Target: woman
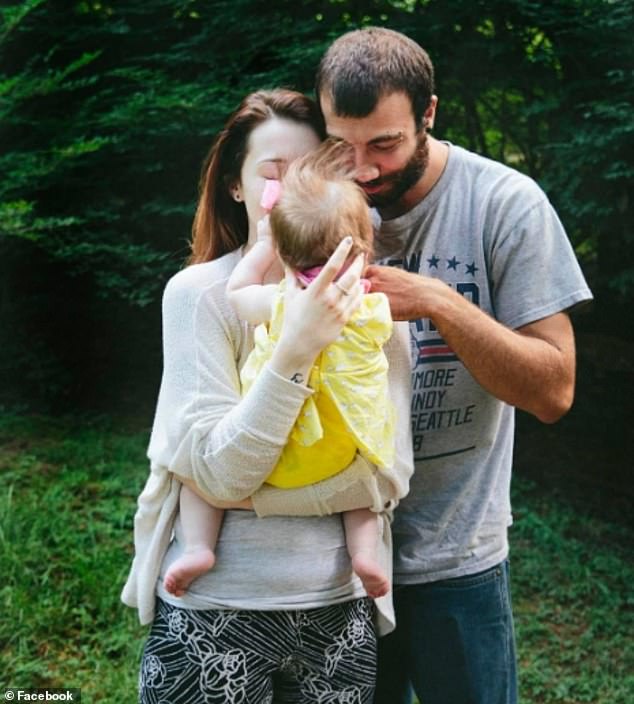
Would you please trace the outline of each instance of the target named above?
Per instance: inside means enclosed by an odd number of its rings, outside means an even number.
[[[151,475],[141,496],[135,520],[135,560],[121,598],[139,610],[141,623],[153,622],[141,665],[140,702],[168,701],[172,704],[211,702],[372,701],[376,645],[370,605],[350,566],[339,511],[368,506],[383,514],[383,560],[389,565],[390,537],[386,514],[406,491],[411,469],[411,447],[408,433],[409,383],[409,341],[406,327],[399,328],[385,348],[390,362],[391,399],[402,419],[394,469],[379,474],[361,458],[336,477],[304,489],[284,490],[261,486],[278,459],[310,389],[303,384],[319,351],[337,337],[360,300],[362,259],[358,259],[333,286],[333,280],[346,258],[350,244],[341,243],[317,280],[303,291],[297,287],[287,296],[283,327],[273,358],[242,398],[238,373],[252,346],[252,330],[237,319],[226,298],[226,281],[245,250],[256,241],[264,179],[280,179],[288,163],[318,145],[323,131],[315,104],[306,97],[293,91],[279,90],[248,95],[229,120],[211,150],[202,179],[200,201],[194,224],[191,265],[174,276],[166,287],[163,304],[164,372],[149,450]],[[224,508],[256,510],[227,510],[217,547],[218,565],[191,584],[182,599],[165,592],[161,577],[182,552],[182,538],[176,513],[181,482]],[[390,598],[377,599],[379,628],[389,630],[393,621]],[[267,278],[277,282],[283,272],[271,269]]]

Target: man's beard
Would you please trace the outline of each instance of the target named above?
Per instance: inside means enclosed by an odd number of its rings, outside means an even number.
[[[367,195],[371,205],[380,208],[385,208],[398,202],[406,192],[410,190],[421,178],[429,163],[429,145],[426,131],[422,129],[418,136],[416,148],[412,156],[404,167],[400,170],[379,178],[373,181],[362,184],[371,187],[386,184],[390,185],[388,189],[379,193]]]

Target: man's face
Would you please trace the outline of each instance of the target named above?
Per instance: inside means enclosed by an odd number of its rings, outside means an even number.
[[[399,202],[422,178],[428,163],[428,144],[425,130],[417,130],[409,97],[404,92],[396,92],[380,98],[373,112],[362,118],[339,116],[334,113],[330,99],[326,96],[321,96],[321,105],[329,135],[346,143],[353,149],[357,180],[373,205],[379,208],[386,208]]]

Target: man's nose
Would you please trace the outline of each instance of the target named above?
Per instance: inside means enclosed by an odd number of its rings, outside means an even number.
[[[359,183],[364,183],[372,181],[379,177],[380,174],[379,169],[368,160],[366,150],[361,148],[357,147],[354,154],[355,166],[355,178]]]

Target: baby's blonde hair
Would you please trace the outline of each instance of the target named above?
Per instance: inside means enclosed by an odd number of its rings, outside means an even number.
[[[281,197],[270,213],[270,223],[272,234],[282,261],[293,270],[298,271],[324,264],[344,237],[350,236],[354,239],[349,257],[364,253],[368,259],[372,252],[373,228],[369,207],[362,189],[352,180],[353,172],[351,164],[349,147],[340,142],[330,141],[291,164],[283,180]]]

